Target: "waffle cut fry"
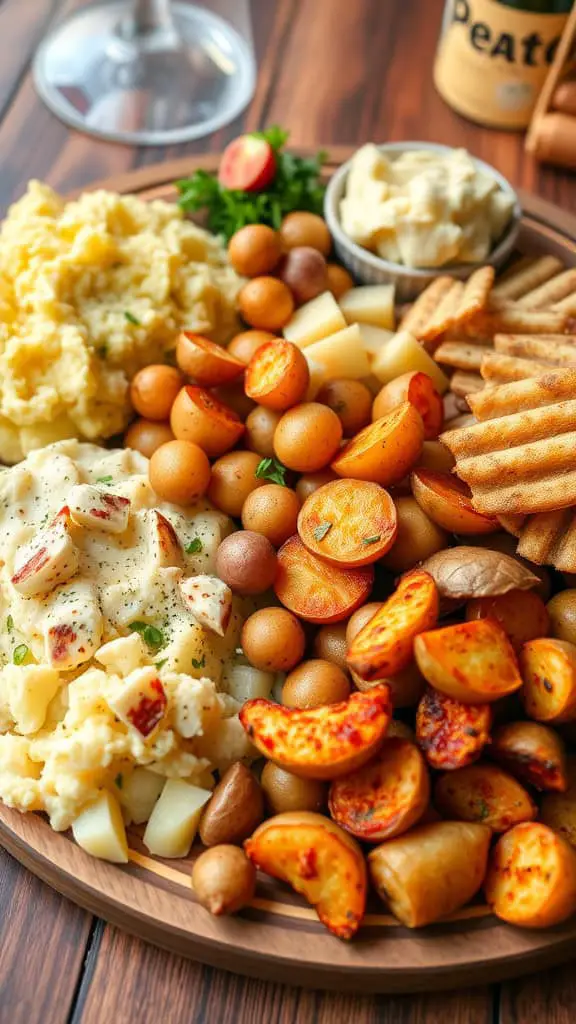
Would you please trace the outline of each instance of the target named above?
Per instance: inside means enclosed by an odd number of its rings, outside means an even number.
[[[435,279],[419,297],[402,320],[400,326],[402,330],[407,330],[432,352],[438,340],[446,331],[458,331],[474,317],[487,308],[490,293],[494,280],[494,269],[490,266],[485,266],[476,270],[465,283],[445,275]]]

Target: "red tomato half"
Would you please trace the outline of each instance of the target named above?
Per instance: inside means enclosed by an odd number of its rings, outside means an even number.
[[[276,170],[276,163],[273,149],[268,142],[250,135],[243,135],[232,141],[225,149],[221,159],[218,176],[219,183],[227,189],[252,192],[264,189],[273,180]]]

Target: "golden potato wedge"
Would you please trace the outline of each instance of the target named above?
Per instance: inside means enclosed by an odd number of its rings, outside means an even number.
[[[367,888],[366,866],[362,852],[355,840],[336,824],[322,815],[312,812],[287,812],[275,816],[264,822],[244,844],[245,853],[258,869],[289,884],[315,908],[320,920],[331,933],[342,939],[349,939],[357,930],[364,914]]]
[[[524,645],[520,654],[520,664],[524,682],[522,696],[526,712],[530,717],[543,722],[565,722],[576,718],[576,645],[569,642],[551,638],[540,638],[528,642]]]
[[[368,854],[369,871],[376,890],[395,916],[407,927],[416,928],[433,922],[453,912],[468,902],[480,888],[485,875],[491,832],[485,825],[448,821],[419,825],[407,834],[384,843]]]
[[[464,703],[475,704],[492,702],[517,690],[522,684],[515,655],[509,640],[499,624],[489,619],[480,619],[475,621],[458,624],[422,633],[415,639],[414,650],[417,663],[423,675],[434,688]]]
[[[433,579],[426,573],[416,570],[401,580],[397,589],[353,639],[349,647],[347,658],[348,665],[362,679],[369,681],[397,674],[412,661],[415,636],[422,631],[429,629],[436,621],[438,613],[438,594]]]
[[[528,793],[514,777],[493,765],[481,763],[471,765],[443,775],[437,781],[434,791],[434,804],[444,818],[485,824],[495,832],[502,832],[521,822],[535,820],[537,813],[537,808]]]
[[[551,792],[544,794],[541,801],[539,819],[564,837],[576,849],[576,755],[567,757],[566,775],[567,779],[567,788],[563,793]]]
[[[427,761],[433,768],[441,770],[451,770],[460,768],[471,763],[479,758],[485,745],[489,740],[489,735],[492,722],[492,710],[489,704],[472,705],[462,703],[430,687],[420,701],[416,716],[416,733],[417,741]]]
[[[402,834],[418,821],[428,805],[430,794],[430,785],[428,773],[422,754],[414,744],[402,738],[386,739],[376,759],[353,773],[332,782],[329,793],[329,808],[332,818],[340,825],[359,839],[370,842],[376,842]]]
[[[373,757],[382,743],[392,716],[392,709],[389,687],[385,683],[374,687],[367,693],[354,692],[348,700],[310,709],[292,709],[264,699],[251,700],[244,704],[239,714],[240,720],[251,741],[263,755],[287,771],[305,778],[333,779],[356,770]]]
[[[491,757],[514,776],[542,791],[564,792],[567,787],[566,758],[564,743],[559,735],[549,727],[535,722],[517,721],[503,724],[494,731],[488,751]]]
[[[500,838],[491,855],[484,888],[487,901],[494,914],[508,923],[527,928],[549,927],[563,921],[576,911],[576,853],[564,838],[542,823],[520,823]]]

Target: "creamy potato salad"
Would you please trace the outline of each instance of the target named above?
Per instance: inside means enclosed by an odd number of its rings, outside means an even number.
[[[501,236],[511,217],[514,205],[513,197],[503,192],[494,176],[479,169],[467,151],[459,148],[444,154],[426,150],[407,150],[394,159],[388,159],[374,144],[367,144],[357,151],[352,159],[344,197],[340,206],[341,225],[354,242],[376,253],[384,259],[414,267],[438,267],[451,263],[473,263],[485,261],[497,239]]]
[[[148,483],[147,459],[132,450],[108,451],[70,439],[35,452],[16,467],[0,471],[0,800],[22,811],[46,811],[55,830],[67,829],[87,805],[108,790],[121,801],[135,769],[212,788],[211,771],[249,754],[251,748],[236,715],[240,705],[233,695],[246,684],[235,658],[243,616],[243,605],[213,573],[215,551],[232,526],[227,517],[202,502],[187,511],[159,501]]]

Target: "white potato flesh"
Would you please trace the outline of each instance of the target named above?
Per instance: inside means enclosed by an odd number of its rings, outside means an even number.
[[[117,801],[109,791],[104,790],[96,800],[84,809],[72,824],[72,831],[77,844],[88,853],[95,857],[115,863],[126,863],[128,859],[128,847],[125,828],[120,807]]]
[[[322,340],[315,342],[306,348],[305,355],[308,361],[312,377],[321,384],[327,381],[341,378],[359,380],[366,377],[370,374],[370,362],[364,349],[361,331],[358,324],[354,324]]]
[[[148,560],[151,568],[181,567],[183,563],[183,551],[172,523],[157,509],[150,509],[143,514]]]
[[[167,858],[179,858],[187,856],[197,831],[203,807],[211,797],[211,792],[177,779],[169,779],[165,784],[161,794],[152,811],[143,838],[144,843],[151,854]]]
[[[110,708],[121,721],[140,736],[146,739],[158,728],[163,719],[167,704],[167,697],[157,671],[154,667],[143,667],[135,670],[123,679],[119,678],[110,682],[106,700]]]
[[[96,651],[96,659],[111,672],[123,676],[144,665],[147,658],[147,653],[142,637],[138,633],[134,632],[126,637],[120,637],[105,644]]]
[[[166,782],[165,778],[145,768],[138,767],[128,777],[122,780],[122,785],[118,789],[118,798],[128,820],[135,824],[140,824],[148,821]]]
[[[0,705],[5,701],[19,733],[27,735],[37,732],[45,723],[48,706],[60,687],[59,673],[55,669],[42,665],[24,665],[18,666],[8,664],[3,668],[0,683]]]
[[[92,530],[97,530],[108,533],[121,534],[127,529],[130,512],[130,501],[126,498],[89,484],[78,484],[73,487],[68,495],[67,502],[72,520],[76,525]]]
[[[226,690],[237,701],[242,704],[246,701],[259,698],[270,699],[276,677],[275,673],[260,670],[248,665],[233,665],[229,671],[225,679]]]
[[[361,323],[375,326],[389,330],[393,330],[395,323],[394,303],[395,291],[394,284],[382,284],[380,285],[368,285],[352,288],[341,297],[339,303],[341,309],[348,324]]]
[[[379,354],[383,346],[389,342],[394,336],[394,331],[385,329],[369,324],[359,324],[362,344],[364,349],[370,361]]]
[[[299,347],[304,348],[345,328],[346,321],[342,312],[332,293],[327,291],[306,303],[297,310],[286,325],[283,332],[286,339]]]
[[[227,585],[215,576],[199,575],[181,581],[180,590],[185,605],[194,616],[202,627],[223,637],[229,624],[232,608],[232,591]]]
[[[449,385],[448,379],[437,364],[413,335],[406,331],[400,330],[381,350],[372,361],[371,372],[380,380],[383,385],[406,373],[418,371],[428,374],[432,379],[437,390],[443,395],[447,390]]]

